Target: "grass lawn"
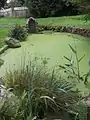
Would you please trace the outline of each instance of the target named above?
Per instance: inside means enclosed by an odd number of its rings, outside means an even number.
[[[73,16],[61,17],[57,17],[43,18],[38,18],[37,20],[38,24],[46,24],[57,25],[66,26],[64,25],[69,26],[83,27],[90,28],[90,21],[85,22],[85,17],[84,19],[85,15],[80,15],[78,16]],[[2,36],[6,36],[10,27],[13,27],[13,25],[18,24],[25,25],[27,20],[28,19],[20,18],[0,18],[0,38]]]
[[[90,21],[85,22],[85,17],[84,19],[85,15],[80,15],[78,16],[73,16],[61,17],[57,17],[43,18],[38,18],[37,20],[39,25],[40,24],[48,24],[55,25],[68,26],[72,26],[81,27],[90,28]],[[10,29],[11,28],[16,24],[18,24],[25,25],[27,20],[28,19],[22,18],[0,18],[0,47],[4,44],[3,41],[4,37],[6,37],[7,36]]]
[[[87,21],[86,23],[85,16],[86,15],[83,15],[79,16],[73,16],[61,17],[57,17],[53,18],[55,17],[45,18],[41,18],[37,19],[38,23],[41,24],[48,24],[53,25],[66,26],[72,26],[79,27],[90,28],[90,21]]]
[[[4,44],[4,38],[7,37],[9,31],[15,24],[19,24],[23,25],[24,24],[25,26],[25,19],[18,19],[14,18],[16,19],[12,18],[0,18],[0,46],[1,48]]]

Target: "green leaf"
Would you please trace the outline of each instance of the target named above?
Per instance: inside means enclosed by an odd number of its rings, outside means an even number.
[[[36,120],[37,117],[36,116],[31,120]]]
[[[64,56],[65,59],[69,61],[71,61],[68,57]]]
[[[21,97],[21,100],[24,100],[27,94],[25,91],[24,91]]]
[[[71,83],[67,82],[65,83],[61,86],[60,90],[65,90],[62,92],[66,91],[65,92],[68,90],[71,90],[73,86]]]
[[[60,68],[65,69],[66,69],[64,66],[60,65],[59,66]]]
[[[30,114],[27,118],[26,120],[36,120],[37,117],[35,116],[36,117],[32,117],[31,112]]]
[[[57,105],[53,98],[52,98],[48,96],[42,96],[39,98],[43,99],[47,99],[51,101],[57,106]]]
[[[62,92],[67,94],[67,93],[64,89],[60,88],[58,90]]]
[[[48,106],[46,98],[43,100],[45,101],[46,111],[48,108]]]
[[[64,64],[68,67],[72,66],[69,64],[68,64]]]
[[[78,61],[79,62],[85,57],[85,53]]]
[[[69,46],[72,51],[72,52],[76,54],[77,53],[75,49],[69,44]]]

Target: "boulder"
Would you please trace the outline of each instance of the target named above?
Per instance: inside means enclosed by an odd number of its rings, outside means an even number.
[[[12,88],[6,89],[7,88],[3,85],[0,85],[0,99],[2,99],[6,100],[6,99],[11,97],[14,96],[15,96],[11,91]]]
[[[11,90],[13,89],[11,88],[7,89],[4,85],[0,85],[0,112],[1,110],[3,114],[4,112],[4,114],[5,115],[0,114],[1,116],[0,117],[2,118],[2,115],[4,118],[4,115],[7,116],[14,116],[14,115],[16,112],[16,107],[19,106],[19,102],[20,103],[17,98],[13,93]],[[4,110],[4,111],[3,112],[3,110]],[[0,119],[0,120],[1,120],[1,119]]]
[[[5,40],[5,42],[8,46],[8,47],[12,48],[16,48],[21,47],[21,45],[19,41],[20,40],[18,40],[14,38],[7,37]]]

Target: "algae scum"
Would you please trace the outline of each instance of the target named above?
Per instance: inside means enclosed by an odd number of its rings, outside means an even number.
[[[69,44],[70,44],[74,47],[76,45],[79,57],[83,56],[85,53],[85,56],[83,60],[81,61],[80,66],[82,71],[88,71],[89,67],[88,62],[90,59],[90,40],[86,39],[86,38],[75,35],[73,35],[66,33],[53,33],[51,34],[45,33],[43,34],[37,34],[29,35],[27,41],[21,43],[22,45],[22,47],[21,48],[13,49],[8,49],[5,53],[1,55],[1,58],[5,61],[3,65],[1,66],[0,71],[0,76],[4,76],[7,69],[12,69],[16,67],[20,67],[20,66],[24,60],[28,61],[30,58],[30,56],[37,56],[49,58],[48,63],[48,67],[50,68],[57,64],[57,63],[62,65],[63,64],[67,62],[64,58],[63,56],[68,56],[69,58],[72,54],[71,49],[70,51]]]

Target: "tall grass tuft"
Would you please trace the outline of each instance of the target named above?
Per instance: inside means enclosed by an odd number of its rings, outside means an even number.
[[[40,118],[43,118],[48,109],[49,110],[57,111],[61,109],[67,110],[67,105],[69,106],[76,103],[77,99],[76,94],[73,94],[72,88],[74,87],[73,84],[63,79],[60,74],[57,74],[57,71],[54,69],[52,69],[50,73],[50,70],[49,72],[46,66],[46,62],[41,62],[44,64],[38,65],[37,64],[37,60],[33,61],[35,62],[31,61],[29,62],[27,66],[21,67],[21,69],[13,70],[14,71],[9,71],[6,73],[5,80],[5,86],[8,88],[13,88],[13,92],[16,96],[20,97],[23,93],[24,91],[27,95],[26,96],[28,103],[27,109],[25,115],[25,116],[29,116],[29,114],[32,116],[36,116]],[[22,69],[23,68],[25,69]]]

